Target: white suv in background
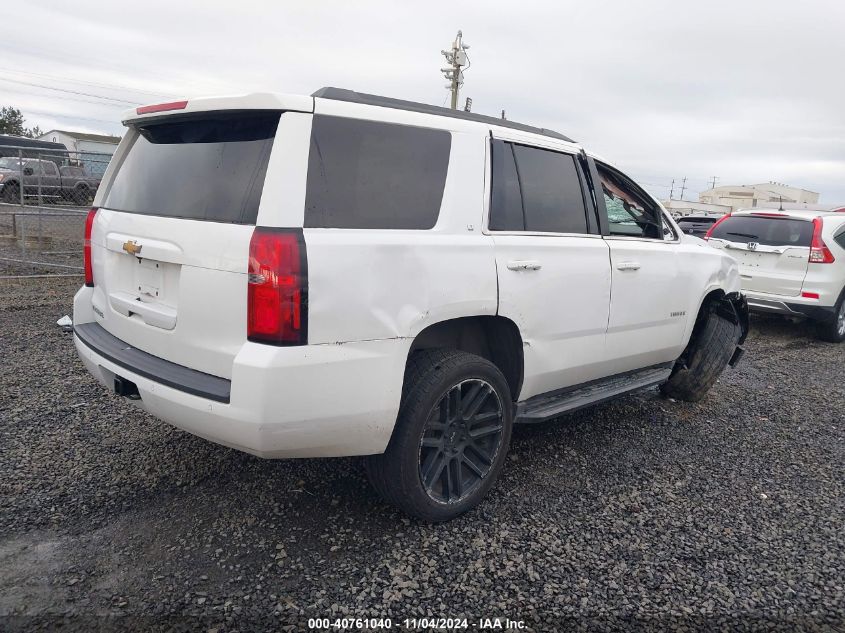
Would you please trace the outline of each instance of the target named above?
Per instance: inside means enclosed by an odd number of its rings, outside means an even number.
[[[724,217],[709,230],[705,238],[712,246],[730,253],[739,263],[743,290],[747,295],[751,310],[814,320],[818,323],[819,337],[826,341],[841,342],[845,339],[845,213],[798,210],[757,210],[739,210]]]
[[[514,422],[537,422],[638,389],[660,385],[666,394],[691,400],[702,398],[728,363],[737,361],[747,329],[747,311],[735,260],[682,233],[657,202],[625,174],[561,134],[494,118],[337,89],[324,89],[311,96],[268,95],[199,99],[139,108],[126,115],[127,132],[111,162],[86,224],[85,283],[74,299],[75,344],[87,369],[112,391],[132,399],[155,416],[201,437],[267,458],[365,455],[368,475],[381,495],[413,516],[432,521],[449,519],[477,505],[502,470]]]

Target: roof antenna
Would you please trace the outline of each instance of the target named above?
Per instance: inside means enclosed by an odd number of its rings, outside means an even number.
[[[779,195],[779,211],[784,211],[782,204],[782,197],[783,196]]]

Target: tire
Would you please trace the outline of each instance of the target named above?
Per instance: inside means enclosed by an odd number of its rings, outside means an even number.
[[[75,188],[72,194],[72,202],[79,206],[84,206],[88,203],[90,199],[90,195],[89,190],[87,186],[80,186]]]
[[[669,379],[661,388],[662,394],[676,399],[694,402],[701,400],[715,383],[729,362],[737,346],[741,333],[741,327],[717,314],[715,302],[710,302],[703,310],[695,327],[689,345],[677,362]]]
[[[2,194],[2,201],[6,203],[16,204],[20,204],[20,190],[17,182],[10,182],[3,187]]]
[[[441,522],[455,518],[478,505],[500,475],[509,445],[513,422],[513,405],[507,381],[497,367],[480,356],[454,350],[426,350],[412,354],[406,367],[402,399],[395,429],[385,453],[366,457],[365,467],[371,483],[382,498],[411,516],[429,522]]]
[[[818,326],[818,338],[827,342],[838,343],[845,341],[845,290],[843,290],[836,305],[836,309],[833,317],[826,321],[819,322]]]

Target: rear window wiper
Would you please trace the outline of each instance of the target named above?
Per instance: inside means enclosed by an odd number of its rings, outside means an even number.
[[[742,237],[746,237],[752,239],[757,239],[758,237],[757,235],[745,233],[735,232],[726,232],[726,235],[732,235]]]

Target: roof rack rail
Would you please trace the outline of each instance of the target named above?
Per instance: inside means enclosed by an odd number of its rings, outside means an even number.
[[[532,126],[490,116],[478,114],[415,102],[356,92],[351,90],[332,87],[324,87],[312,93],[312,97],[376,106],[461,119],[514,129],[545,136],[569,142],[575,142],[570,138],[552,130]]]

